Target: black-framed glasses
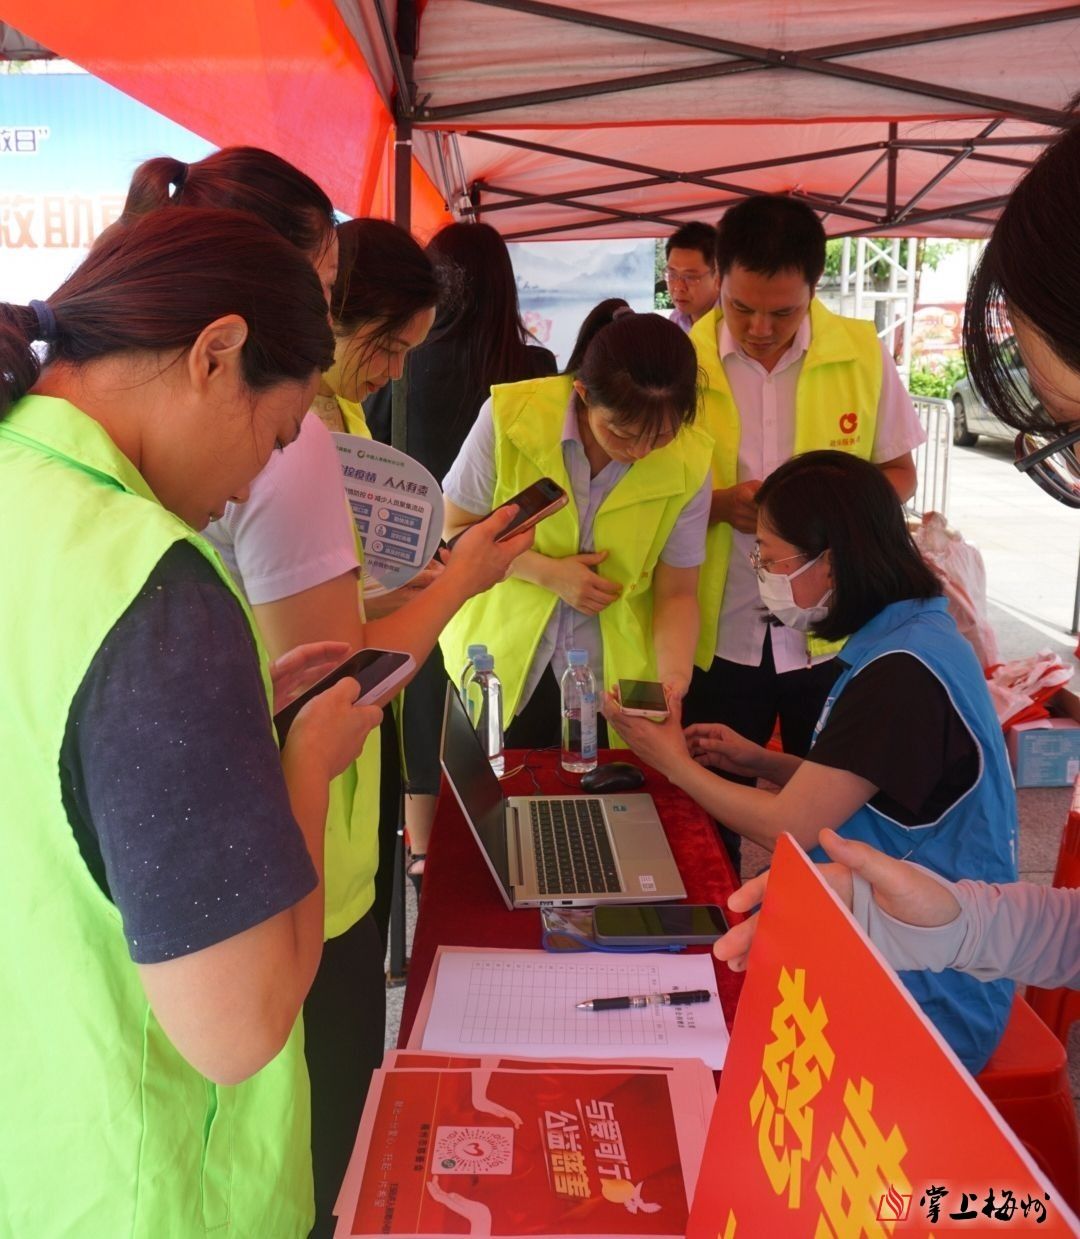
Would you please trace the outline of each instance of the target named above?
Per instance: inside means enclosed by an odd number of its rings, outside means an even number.
[[[1058,436],[1042,432],[1022,431],[1016,437],[1014,447],[1016,468],[1030,477],[1042,489],[1056,500],[1072,508],[1080,509],[1080,461],[1077,457],[1075,445],[1080,441],[1080,426],[1075,424]]]
[[[663,273],[666,284],[683,283],[692,288],[705,279],[715,275],[715,269],[711,268],[702,272],[682,272],[665,266]]]

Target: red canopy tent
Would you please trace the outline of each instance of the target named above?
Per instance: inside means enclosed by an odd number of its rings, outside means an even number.
[[[178,6],[133,6],[120,0],[99,0],[94,6],[60,0],[47,5],[12,0],[4,6],[4,21],[58,55],[68,59],[217,145],[250,144],[276,151],[306,171],[324,187],[338,208],[351,215],[393,215],[393,121],[360,53],[331,0],[224,0],[188,0]],[[424,237],[449,219],[441,196],[419,164],[412,163],[411,180],[414,228]],[[33,54],[22,45],[10,54]]]
[[[956,0],[944,7],[930,0],[885,7],[875,0],[763,0],[751,5],[702,0],[355,0],[193,0],[168,7],[6,0],[5,21],[218,144],[250,141],[280,152],[317,177],[344,211],[390,213],[390,143],[402,152],[395,193],[402,209],[411,186],[413,224],[423,233],[444,219],[444,201],[457,217],[482,218],[513,238],[649,235],[665,233],[689,217],[715,218],[727,204],[760,190],[795,193],[820,210],[832,233],[978,236],[988,229],[1015,179],[1053,136],[1080,81],[1080,4],[1047,6],[1039,0]]]

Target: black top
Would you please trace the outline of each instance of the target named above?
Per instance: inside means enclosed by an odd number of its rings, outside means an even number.
[[[469,383],[460,346],[453,338],[429,340],[411,352],[406,361],[407,389],[407,453],[427,468],[440,483],[456,459],[481,406],[491,393],[488,389]],[[374,439],[384,443],[391,443],[391,388],[388,384],[364,402],[365,416]],[[549,376],[557,372],[556,358],[548,349],[531,346],[525,349],[526,367],[513,381]]]
[[[872,807],[905,826],[927,825],[934,822],[976,783],[979,771],[979,753],[975,740],[952,703],[941,681],[913,654],[893,653],[878,658],[853,677],[836,701],[807,760],[858,775],[881,789],[869,802]]]
[[[61,754],[61,777],[65,809],[88,868],[121,913],[130,953],[135,963],[155,963],[203,949],[262,922],[298,902],[317,886],[317,875],[289,803],[250,630],[240,606],[202,554],[188,543],[177,543],[163,558],[96,654],[72,703]]]

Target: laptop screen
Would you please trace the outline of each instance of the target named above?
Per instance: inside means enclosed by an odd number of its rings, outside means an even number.
[[[459,695],[452,684],[447,684],[441,747],[441,763],[462,810],[471,824],[498,882],[503,886],[505,899],[510,900],[510,888],[505,803],[501,787],[467,714]]]

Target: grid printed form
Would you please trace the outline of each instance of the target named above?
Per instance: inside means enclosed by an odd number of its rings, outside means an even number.
[[[462,1044],[514,1047],[574,1046],[667,1047],[668,1037],[663,1008],[653,1007],[601,1012],[579,1011],[575,1004],[594,998],[656,993],[663,989],[658,965],[642,960],[587,962],[568,968],[565,962],[544,961],[527,964],[519,959],[503,960],[488,958],[473,962],[468,973],[468,986],[461,1030]]]

